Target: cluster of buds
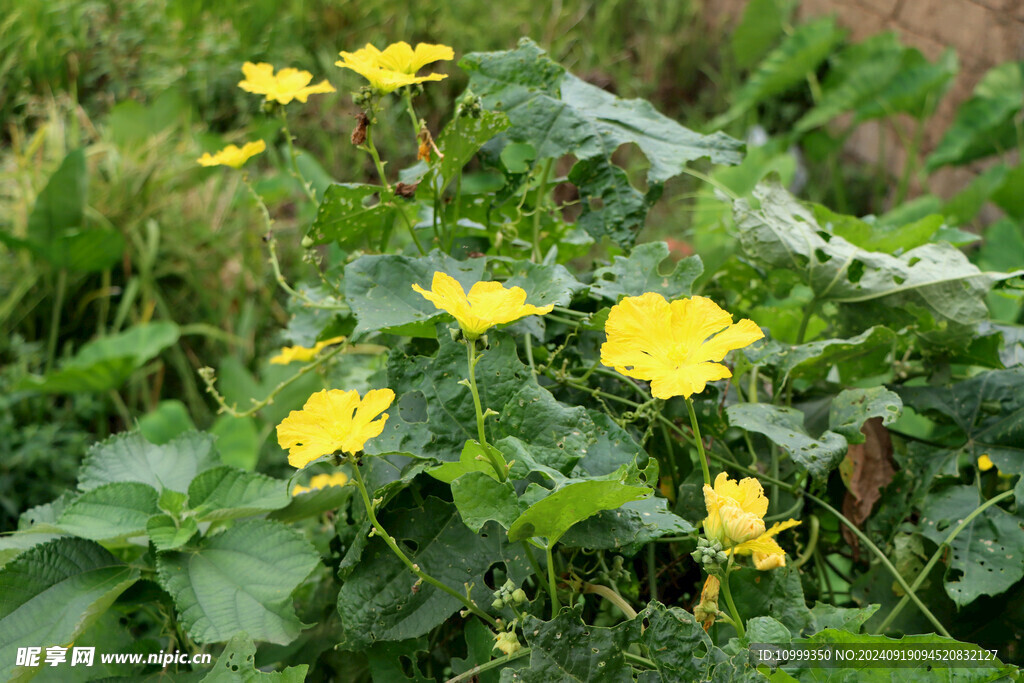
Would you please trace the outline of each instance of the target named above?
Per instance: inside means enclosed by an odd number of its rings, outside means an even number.
[[[479,118],[482,112],[482,106],[480,97],[468,91],[457,105],[456,116],[460,117]]]
[[[710,573],[728,561],[728,555],[725,553],[721,542],[717,540],[712,540],[702,537],[698,539],[697,548],[691,553],[691,557],[699,564],[705,568]]]
[[[496,641],[492,649],[497,649],[506,655],[511,655],[520,650],[522,646],[519,642],[513,627],[512,630],[500,632],[494,636]]]
[[[524,590],[516,587],[514,582],[509,578],[503,586],[493,593],[496,599],[492,602],[492,607],[497,610],[504,608],[509,603],[519,605],[527,601],[527,597]]]

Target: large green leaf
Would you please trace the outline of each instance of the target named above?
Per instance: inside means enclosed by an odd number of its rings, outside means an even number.
[[[304,683],[309,665],[304,664],[287,668],[279,672],[264,672],[256,668],[255,662],[256,646],[246,634],[240,634],[231,638],[209,673],[202,678],[202,683]]]
[[[884,387],[879,386],[863,389],[850,389],[841,391],[830,403],[829,422],[830,430],[842,435],[849,444],[863,443],[866,439],[861,429],[865,422],[872,417],[881,417],[883,426],[890,424],[898,418],[902,410],[902,402],[899,396]]]
[[[338,609],[343,626],[339,648],[359,651],[378,641],[398,641],[423,635],[444,622],[463,606],[461,602],[425,582],[415,591],[416,577],[377,536],[369,539],[357,563],[342,585],[338,595]],[[389,509],[379,515],[380,523],[405,551],[408,557],[430,575],[460,593],[465,593],[464,584],[473,584],[472,596],[480,604],[487,605],[494,599],[484,582],[484,575],[493,563],[510,560],[502,555],[502,533],[498,525],[486,525],[482,534],[474,534],[464,524],[455,505],[428,496],[421,507],[409,509]]]
[[[825,377],[835,368],[857,361],[854,368],[866,372],[851,372],[848,378],[841,372],[843,379],[860,378],[867,372],[872,374],[891,352],[896,336],[890,329],[882,326],[875,326],[854,337],[846,339],[827,339],[796,345],[790,345],[771,340],[758,342],[743,351],[751,364],[776,368],[777,387],[790,377]]]
[[[531,651],[528,665],[518,670],[503,669],[501,683],[519,682],[530,683],[571,682],[588,683],[592,681],[630,683],[634,680],[632,669],[622,654],[639,637],[641,626],[639,619],[630,620],[611,629],[585,624],[581,618],[582,606],[564,609],[550,621],[544,622],[531,615],[526,615],[523,622],[523,632]]]
[[[628,502],[616,509],[600,511],[595,515],[572,526],[560,539],[561,545],[569,547],[583,547],[591,549],[614,549],[619,553],[630,557],[649,542],[666,535],[685,535],[694,531],[695,527],[690,522],[668,510],[668,501],[664,498],[650,497],[638,501]]]
[[[146,484],[158,490],[169,489],[180,492],[186,492],[190,483],[198,473],[219,465],[213,446],[213,439],[207,434],[196,432],[188,432],[163,445],[155,445],[148,442],[138,433],[122,433],[92,446],[86,456],[79,474],[79,489],[88,490],[113,482],[137,482]]]
[[[432,320],[444,314],[411,287],[415,283],[429,292],[434,273],[443,272],[457,280],[467,292],[474,283],[484,279],[485,259],[471,259],[458,261],[434,249],[428,256],[416,258],[394,255],[365,255],[345,266],[344,287],[345,295],[358,322],[353,335],[382,330],[417,336],[433,336],[435,329]]]
[[[678,261],[668,273],[663,273],[659,267],[669,256],[670,252],[667,243],[659,241],[638,245],[626,256],[614,256],[611,265],[596,268],[590,288],[590,294],[616,302],[621,296],[638,296],[647,292],[657,292],[669,301],[690,295],[693,283],[703,273],[703,265],[699,256],[694,256]]]
[[[444,129],[438,137],[437,144],[443,155],[440,165],[440,171],[444,184],[450,183],[453,179],[472,158],[481,147],[499,133],[507,129],[510,124],[507,116],[499,112],[481,111],[479,116],[471,116],[457,115]]]
[[[223,466],[202,471],[192,480],[188,488],[188,505],[200,521],[216,521],[248,516],[286,507],[291,501],[286,481],[272,478],[259,473],[242,471],[231,467]]]
[[[503,528],[508,529],[519,516],[520,510],[516,493],[510,481],[498,482],[489,473],[479,472],[468,472],[451,483],[453,501],[467,527],[477,533],[486,522],[493,520],[498,522]]]
[[[768,52],[783,33],[784,26],[788,21],[795,3],[791,0],[751,0],[744,10],[740,21],[733,31],[730,43],[731,50],[737,67],[747,69],[753,66]]]
[[[502,258],[491,258],[492,262],[499,261],[505,264],[509,277],[504,283],[507,288],[520,287],[527,293],[526,303],[540,307],[550,304],[567,307],[575,293],[585,287],[561,264],[539,264],[524,260],[514,260]]]
[[[97,339],[84,345],[74,357],[62,364],[61,368],[44,376],[27,376],[19,383],[18,388],[46,393],[100,392],[120,387],[134,371],[156,356],[164,349],[176,343],[179,337],[179,327],[172,322],[161,321],[137,325],[121,333]]]
[[[743,617],[749,619],[759,616],[770,616],[787,628],[792,634],[799,634],[811,625],[812,619],[811,611],[806,607],[799,570],[789,567],[785,567],[762,572],[747,566],[730,575],[730,585],[736,604],[743,604]]]
[[[701,625],[697,624],[692,614],[679,607],[667,607],[654,600],[642,613],[642,617],[648,624],[642,635],[642,643],[648,648],[648,652],[663,682],[707,680],[715,658],[711,654],[716,649],[710,638]]]
[[[816,299],[849,304],[875,302],[891,307],[926,310],[938,321],[946,321],[950,324],[973,325],[988,318],[984,297],[995,282],[1023,273],[984,273],[971,263],[962,252],[946,243],[927,244],[908,251],[899,257],[859,249],[844,239],[831,234],[818,224],[814,215],[777,184],[758,185],[754,193],[759,207],[742,198],[733,204],[742,247],[748,258],[765,266],[792,270],[810,287]]]
[[[28,550],[0,570],[0,676],[6,680],[27,680],[38,670],[15,666],[17,648],[24,647],[68,646],[106,611],[119,595],[138,580],[138,570],[127,567],[96,543],[85,539],[61,538]]]
[[[1024,531],[1021,518],[1010,514],[997,506],[991,506],[981,513],[953,540],[943,583],[947,593],[960,608],[984,595],[999,595],[1007,590],[1024,576]],[[940,491],[929,493],[922,507],[921,533],[937,544],[942,543],[951,531],[983,503],[975,486],[952,486]]]
[[[58,526],[67,533],[92,540],[108,540],[143,534],[150,517],[159,513],[156,490],[149,485],[132,482],[115,482],[90,489],[73,500],[64,510],[58,519]]]
[[[349,249],[359,246],[367,234],[380,234],[388,227],[387,222],[391,220],[395,208],[392,203],[382,203],[376,196],[383,189],[375,185],[349,183],[329,185],[317,210],[316,217],[307,234],[316,245],[334,241]]]
[[[989,71],[975,89],[974,95],[958,108],[953,122],[927,161],[926,167],[930,172],[944,165],[960,165],[992,154],[1014,149],[1018,144],[1015,118],[1024,107],[1024,62],[1009,62],[1000,65]]]
[[[761,403],[739,403],[726,408],[730,425],[762,434],[785,451],[803,469],[817,479],[822,479],[841,462],[847,451],[847,442],[841,435],[827,430],[817,439],[810,436],[804,428],[804,414],[797,409]]]
[[[508,537],[511,542],[534,537],[544,537],[550,545],[556,543],[571,526],[603,510],[615,510],[626,503],[650,497],[654,490],[645,486],[637,486],[614,480],[590,480],[571,483],[536,502],[523,512],[508,529]]]
[[[239,633],[245,633],[255,639],[284,645],[294,640],[303,627],[295,613],[291,594],[319,563],[319,553],[300,533],[280,523],[266,520],[252,520],[239,523],[221,533],[207,538],[195,549],[161,553],[156,560],[160,584],[173,597],[181,622],[197,643],[226,642]]]
[[[917,118],[929,115],[958,72],[959,66],[956,52],[950,48],[943,52],[934,63],[930,62],[915,48],[908,48],[901,55],[899,68],[891,79],[873,93],[871,97],[859,103],[855,112],[855,122],[890,117],[898,113],[905,113]]]

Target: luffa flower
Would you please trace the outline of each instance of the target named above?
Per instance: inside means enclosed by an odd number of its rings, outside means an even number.
[[[668,303],[660,294],[649,292],[639,296],[625,298],[611,309],[605,327],[608,340],[601,346],[601,362],[627,376],[650,381],[653,397],[664,399],[679,396],[688,397],[703,390],[708,382],[731,377],[731,371],[720,363],[729,351],[745,347],[765,335],[751,319],[733,323],[731,315],[708,298],[697,296]]]
[[[233,144],[225,147],[214,154],[204,153],[196,162],[205,167],[223,165],[237,169],[242,167],[249,159],[265,151],[266,147],[264,140],[249,142],[240,148]]]
[[[270,359],[270,364],[280,364],[285,365],[297,361],[307,362],[315,358],[321,350],[327,347],[344,341],[345,337],[340,336],[318,342],[311,348],[299,346],[289,347],[282,347],[279,353]]]
[[[296,485],[292,491],[292,497],[305,493],[313,492],[331,486],[344,486],[348,481],[347,475],[341,472],[331,474],[321,474],[313,476],[310,481],[308,486]]]
[[[313,394],[300,411],[292,411],[277,427],[278,440],[281,447],[289,451],[289,464],[297,468],[301,468],[322,456],[331,454],[337,451],[354,454],[363,449],[366,441],[381,434],[388,417],[388,413],[380,414],[393,403],[395,395],[390,388],[370,390],[361,400],[357,391],[323,390]]]
[[[390,45],[382,51],[370,44],[353,53],[340,51],[341,60],[336,62],[337,66],[350,69],[367,79],[373,88],[382,93],[389,93],[400,87],[427,81],[438,81],[446,78],[446,74],[430,74],[423,76],[416,76],[417,71],[427,64],[442,60],[446,61],[454,59],[454,50],[446,45],[419,43],[414,50],[408,43],[403,41]]]
[[[715,478],[714,487],[705,485],[703,489],[708,516],[703,523],[705,534],[709,539],[720,541],[728,552],[742,555],[752,554],[756,569],[764,570],[785,566],[785,552],[774,539],[779,532],[797,526],[800,522],[792,519],[775,524],[767,531],[763,519],[769,503],[758,480],[754,478],[745,478],[737,482],[730,479],[723,471]]]
[[[309,86],[312,76],[310,72],[293,68],[283,68],[275,76],[273,65],[266,63],[258,63],[244,62],[242,69],[245,79],[239,82],[237,86],[250,93],[265,95],[267,101],[276,101],[285,106],[294,99],[305,104],[309,95],[336,92],[326,79],[315,85]]]
[[[539,307],[525,303],[526,291],[519,287],[506,288],[499,282],[488,281],[475,283],[467,294],[459,282],[445,273],[439,271],[434,273],[430,291],[422,289],[418,284],[413,284],[412,288],[434,304],[436,308],[444,310],[453,315],[468,339],[473,340],[483,334],[492,326],[511,322],[530,315],[543,315],[553,310],[553,304]]]

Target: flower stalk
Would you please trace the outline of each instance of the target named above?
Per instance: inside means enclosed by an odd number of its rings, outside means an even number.
[[[690,397],[686,397],[685,400],[689,415],[693,432],[694,440],[697,447],[703,477],[705,485],[710,486],[711,482],[708,461],[698,423],[694,407]]]
[[[476,353],[476,340],[467,340],[468,383],[474,404],[479,442],[487,456],[488,460],[498,476],[499,480],[503,482],[507,479],[508,474],[506,466],[496,457],[486,439],[485,426],[485,418],[475,376],[475,366],[480,357]]]

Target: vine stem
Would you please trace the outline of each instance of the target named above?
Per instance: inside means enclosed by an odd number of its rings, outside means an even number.
[[[487,441],[485,431],[484,417],[475,376],[475,366],[478,360],[476,353],[476,340],[467,340],[467,353],[469,386],[474,403],[479,441],[492,467],[498,475],[499,481],[503,482],[507,479],[508,473],[507,467],[497,459]]]
[[[687,396],[685,400],[689,415],[699,456],[702,473],[705,485],[710,486],[711,482],[707,456],[705,452],[696,415],[691,398]],[[657,416],[661,417],[660,412]]]
[[[952,530],[946,538],[938,547],[924,567],[920,572],[911,586],[912,590],[917,590],[938,561],[944,551],[961,532],[979,515],[990,507],[1014,494],[1013,488],[1001,493],[986,501],[969,514],[959,525]],[[902,610],[905,606],[909,599],[910,593],[906,593],[893,608],[887,617],[878,628],[879,633],[883,632]]]
[[[538,263],[541,259],[540,242],[540,232],[541,210],[540,205],[544,198],[554,159],[549,157],[544,163],[537,191],[537,199],[534,207],[533,224],[533,243],[531,251],[533,261]]]
[[[423,571],[418,564],[412,562],[404,552],[399,548],[395,539],[386,532],[375,515],[372,504],[361,473],[359,464],[354,456],[349,455],[348,458],[354,473],[354,480],[359,490],[369,519],[376,532],[384,541],[392,551],[417,577],[457,599],[471,612],[491,625],[494,629],[501,630],[496,620],[485,612],[470,598],[461,594]]]
[[[294,178],[298,181],[307,197],[315,206],[317,203],[317,199],[312,189],[302,175],[297,163],[297,156],[293,144],[293,138],[288,126],[287,117],[283,104],[280,108],[282,124],[282,130],[285,136],[287,146],[290,160],[291,172]]]
[[[730,554],[729,562],[721,580],[721,590],[725,597],[727,605],[729,609],[732,621],[738,635],[741,639],[745,638],[745,630],[744,623],[737,609],[730,589],[729,582],[734,555]]]
[[[527,646],[512,654],[501,657],[490,661],[468,670],[447,680],[446,683],[459,683],[462,681],[474,680],[479,674],[489,670],[503,666],[507,663],[525,656],[531,653],[532,649]]]
[[[582,592],[599,595],[613,604],[630,620],[634,619],[639,615],[626,600],[609,587],[597,584],[593,584],[584,582],[582,585]],[[654,544],[649,544],[651,548]]]
[[[557,594],[557,588],[553,557],[553,549],[554,543],[549,541],[545,548],[547,563],[549,590],[551,601],[551,615],[554,619],[561,607]]]

